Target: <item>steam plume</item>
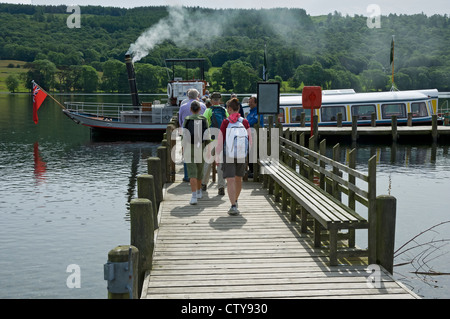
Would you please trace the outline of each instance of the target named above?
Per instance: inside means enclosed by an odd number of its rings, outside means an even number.
[[[178,5],[168,7],[169,14],[166,18],[162,19],[157,23],[141,34],[135,43],[131,44],[127,54],[132,54],[134,63],[147,56],[152,49],[166,40],[172,40],[176,45],[187,46],[198,46],[205,42],[211,37],[220,35],[222,31],[222,18],[216,14],[207,15],[193,10],[190,12],[184,7]]]

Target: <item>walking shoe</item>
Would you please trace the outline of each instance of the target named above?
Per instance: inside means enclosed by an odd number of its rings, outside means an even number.
[[[201,199],[202,197],[202,190],[200,189],[201,190],[197,190],[196,195],[197,199]]]
[[[190,204],[191,205],[196,205],[197,203],[197,197],[191,197]]]
[[[201,187],[202,191],[206,191],[207,189],[207,185],[205,184],[200,185],[203,187]]]
[[[219,187],[218,195],[222,195],[220,196],[225,195],[224,189],[222,186],[220,189]]]
[[[229,215],[231,216],[235,216],[239,215],[240,212],[239,211],[236,206],[237,205],[232,205],[228,212]]]

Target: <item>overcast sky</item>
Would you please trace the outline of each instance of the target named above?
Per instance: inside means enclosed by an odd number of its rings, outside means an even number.
[[[137,7],[141,6],[174,5],[195,6],[213,8],[271,8],[275,7],[302,8],[306,10],[309,15],[318,15],[332,13],[335,11],[345,14],[354,15],[354,14],[365,15],[369,14],[367,10],[370,4],[375,4],[379,6],[382,15],[387,15],[391,13],[404,14],[413,14],[422,12],[428,15],[439,14],[450,14],[450,0],[353,0],[252,0],[227,0],[223,1],[211,0],[132,0],[128,1],[120,0],[56,0],[52,1],[48,0],[0,0],[0,3],[19,3],[40,5],[38,4],[56,5],[60,4],[69,5],[75,4],[82,5],[96,5],[122,7]]]

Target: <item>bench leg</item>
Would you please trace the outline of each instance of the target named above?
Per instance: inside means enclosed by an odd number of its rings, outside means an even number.
[[[290,220],[291,222],[295,222],[296,220],[296,212],[297,204],[294,198],[291,195],[290,200]]]
[[[348,240],[348,245],[350,248],[354,248],[355,246],[355,229],[349,229],[348,232],[349,237]]]
[[[322,225],[316,220],[314,220],[314,247],[319,248],[317,247],[321,247],[321,233]],[[302,221],[302,226],[303,224],[303,219]],[[306,225],[306,221],[305,219],[305,223]]]
[[[301,208],[301,231],[302,233],[306,233],[307,231],[307,214],[308,216],[306,209],[305,210],[302,206]]]
[[[329,231],[329,244],[330,250],[329,248],[330,258],[330,266],[335,266],[338,264],[337,261],[337,233],[338,233],[337,229],[332,229],[330,230]]]
[[[281,193],[282,210],[285,211],[287,210],[288,195],[287,191],[283,188],[281,190],[282,195]]]

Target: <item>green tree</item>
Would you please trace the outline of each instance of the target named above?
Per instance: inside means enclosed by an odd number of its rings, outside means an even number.
[[[83,91],[86,92],[91,93],[96,91],[98,87],[99,81],[98,73],[97,72],[92,66],[84,65],[81,68],[81,75],[79,79],[80,85]]]
[[[6,79],[6,84],[8,89],[11,93],[15,93],[19,86],[19,80],[17,75],[15,74],[10,74]]]
[[[157,92],[160,84],[160,76],[158,68],[152,65],[148,64],[135,64],[136,80],[139,91],[144,92],[148,92],[152,93]]]
[[[119,91],[119,87],[121,75],[122,70],[125,69],[125,78],[127,77],[126,72],[126,68],[125,63],[114,59],[110,59],[103,64],[103,78],[101,87],[104,91],[108,92],[112,92]]]
[[[32,85],[31,81],[33,80],[46,90],[49,90],[55,87],[55,75],[57,71],[55,64],[48,60],[35,60],[34,62],[25,64],[27,65],[24,66],[29,68],[26,77],[26,87],[32,90]]]

